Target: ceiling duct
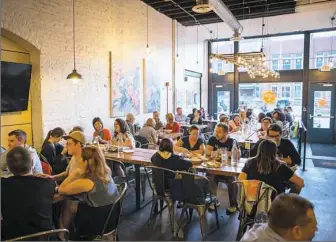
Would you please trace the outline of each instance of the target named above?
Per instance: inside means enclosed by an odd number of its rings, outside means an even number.
[[[213,10],[213,7],[210,3],[209,5],[209,0],[196,0],[196,6],[193,7],[192,10],[197,13],[207,13]]]
[[[209,4],[213,7],[213,11],[231,28],[234,32],[234,34],[232,40],[234,41],[238,41],[242,39],[240,36],[243,30],[243,28],[236,18],[229,9],[222,1],[223,0],[209,0]]]

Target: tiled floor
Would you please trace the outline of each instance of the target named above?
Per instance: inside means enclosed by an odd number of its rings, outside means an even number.
[[[305,187],[302,192],[301,195],[312,201],[315,206],[315,212],[317,217],[319,229],[314,239],[315,241],[332,240],[336,240],[336,191],[335,187],[336,181],[336,169],[330,169],[314,167],[312,160],[308,158],[313,158],[308,144],[307,150],[306,171],[298,170],[298,174],[305,180]],[[122,217],[119,229],[119,234],[120,240],[135,240],[139,241],[167,240],[172,240],[172,236],[169,224],[168,213],[167,208],[162,215],[157,217],[154,224],[147,226],[147,223],[150,211],[150,205],[149,205],[137,212],[133,212],[135,207],[134,189],[130,188],[124,203],[124,214]],[[215,231],[207,237],[207,240],[212,240],[231,241],[235,240],[238,227],[238,223],[237,214],[229,216],[225,214],[225,209],[228,205],[228,201],[227,190],[224,184],[220,184],[219,192],[218,196],[221,203],[219,212],[220,222],[220,229]],[[198,216],[193,216],[193,221],[181,235],[185,235],[185,240],[201,240],[198,220]],[[215,218],[213,213],[208,213],[208,232],[215,228]],[[148,190],[145,200],[150,201],[151,194]],[[336,157],[332,158],[324,157],[314,157],[314,158],[336,160]]]

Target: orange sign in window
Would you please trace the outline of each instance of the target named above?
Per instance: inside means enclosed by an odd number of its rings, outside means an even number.
[[[318,102],[318,106],[320,107],[324,107],[328,104],[327,103],[325,99],[320,99]]]
[[[268,90],[264,92],[262,96],[263,100],[265,104],[272,104],[276,102],[277,98],[276,93],[270,90]]]

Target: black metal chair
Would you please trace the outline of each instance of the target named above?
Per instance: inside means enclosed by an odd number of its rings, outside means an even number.
[[[36,233],[23,236],[7,240],[8,241],[47,241],[53,236],[57,236],[61,234],[65,235],[65,241],[68,241],[69,235],[69,231],[66,229],[57,229],[53,230],[50,230]]]
[[[148,222],[148,226],[152,221],[154,216],[155,208],[157,208],[157,204],[159,200],[161,203],[160,213],[162,213],[163,209],[163,200],[167,204],[169,212],[171,229],[173,234],[174,234],[174,222],[175,218],[174,205],[175,202],[172,199],[170,195],[168,181],[170,176],[173,180],[175,176],[175,172],[171,170],[154,166],[149,166],[145,168],[147,169],[151,169],[152,173],[153,191],[153,198],[151,210],[150,215]],[[149,176],[148,179],[149,181]]]
[[[81,234],[76,236],[80,240],[90,240],[99,241],[104,240],[113,241],[117,241],[119,240],[118,236],[117,229],[122,211],[122,202],[124,197],[127,190],[127,183],[125,182],[117,186],[120,193],[118,198],[112,206],[110,206],[109,212],[106,214],[105,221],[103,224],[103,228],[99,234],[92,233],[88,230],[86,235]],[[97,219],[99,219],[98,216]]]
[[[261,181],[255,180],[245,180],[247,181],[235,182],[239,187],[239,191],[237,197],[237,201],[238,205],[239,213],[238,219],[240,220],[239,225],[236,241],[240,241],[240,240],[248,228],[250,228],[256,223],[263,223],[267,222],[267,214],[271,204],[269,201],[277,195],[277,191],[271,186]]]
[[[117,174],[116,173],[114,170],[115,163],[116,164],[120,165],[119,166],[123,171],[125,175],[127,174],[126,171],[126,167],[124,163],[120,161],[114,160],[106,160],[107,165],[109,166],[112,172],[112,177],[113,179],[116,184],[120,184],[124,182],[127,182],[127,177],[122,177]]]
[[[196,210],[199,216],[202,240],[206,240],[206,212],[209,207],[213,205],[215,209],[216,223],[218,229],[219,227],[218,213],[216,205],[217,198],[211,194],[210,189],[210,184],[208,179],[204,176],[198,175],[193,173],[185,172],[181,172],[177,171],[175,181],[180,179],[180,189],[174,187],[171,191],[173,200],[174,199],[181,196],[181,189],[183,197],[183,206],[178,225],[177,231],[175,232],[175,236],[178,237],[178,234],[183,222],[183,216],[187,211],[188,208],[190,212],[189,223],[192,218],[192,211]],[[175,193],[178,192],[178,194]]]

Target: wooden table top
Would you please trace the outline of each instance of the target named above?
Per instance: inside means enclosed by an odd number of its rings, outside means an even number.
[[[151,162],[151,157],[158,151],[149,149],[136,148],[133,153],[117,153],[105,152],[104,154],[106,159],[113,160],[122,161],[120,162],[135,164],[143,166],[149,166],[153,165]],[[211,168],[205,167],[201,165],[194,165],[193,167],[197,169],[197,170],[201,170],[207,172],[208,174],[228,176],[235,176],[239,175],[247,159],[241,158],[240,162],[236,166],[232,166],[230,162],[226,165],[219,168]]]

